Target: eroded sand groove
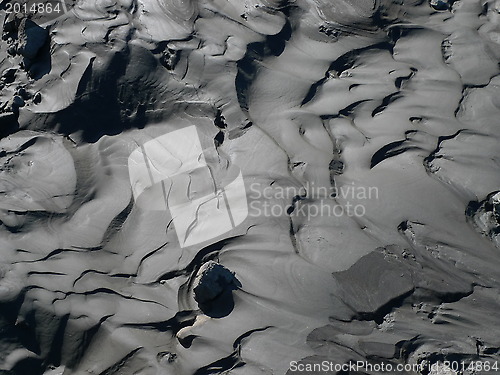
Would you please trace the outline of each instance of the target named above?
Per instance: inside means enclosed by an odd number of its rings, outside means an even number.
[[[2,13],[1,69],[0,209],[2,254],[0,268],[0,369],[7,374],[298,374],[289,365],[366,360],[395,364],[438,363],[447,360],[500,361],[499,310],[500,124],[500,2],[491,0],[433,1],[343,1],[82,0],[65,15],[38,25]],[[252,212],[242,225],[208,242],[181,248],[168,212],[143,209],[134,201],[129,178],[129,156],[138,147],[165,134],[195,125],[216,191],[233,180],[237,169],[244,176],[249,202],[281,209],[279,216]],[[363,208],[363,214],[331,214],[349,206]]]

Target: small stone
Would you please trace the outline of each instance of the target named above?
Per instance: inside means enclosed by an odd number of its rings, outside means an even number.
[[[7,135],[15,132],[18,130],[19,126],[17,119],[18,115],[12,112],[6,112],[4,113],[0,113],[0,137],[3,137]]]
[[[164,50],[160,59],[160,63],[166,68],[169,70],[173,70],[178,62],[180,57],[179,52],[173,49],[169,48],[165,49],[167,50]]]
[[[38,25],[30,19],[24,18],[21,22],[19,29],[19,38],[20,42],[18,47],[18,51],[22,56],[31,60],[35,58],[42,47],[44,46],[48,39],[48,31]]]
[[[445,0],[430,0],[430,6],[436,10],[447,10],[451,8],[451,1]]]
[[[10,83],[14,81],[16,76],[17,70],[16,68],[9,68],[5,70],[4,70],[2,74],[2,80],[6,83]]]
[[[12,12],[13,13],[9,13],[4,22],[4,26],[3,29],[4,33],[8,33],[3,35],[4,40],[6,40],[10,38],[10,33],[15,33],[18,29],[21,21],[23,17],[18,13]]]
[[[19,87],[17,91],[17,95],[18,95],[25,100],[27,100],[31,98],[31,94],[23,87]]]
[[[177,354],[171,352],[165,351],[167,352],[162,352],[158,353],[157,358],[158,362],[163,365],[172,364],[177,358]]]
[[[500,204],[500,192],[499,192],[495,193],[495,194],[491,196],[490,200],[491,204],[495,205],[495,206]]]

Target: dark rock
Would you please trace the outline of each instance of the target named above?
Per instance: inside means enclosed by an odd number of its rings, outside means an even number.
[[[21,14],[17,14],[13,12],[13,13],[8,14],[8,15],[4,22],[3,33],[4,31],[3,38],[4,40],[8,39],[11,33],[15,33],[18,29],[23,18]]]
[[[18,115],[12,112],[9,112],[5,113],[1,113],[0,116],[0,137],[4,137],[17,131],[19,127],[18,120]]]
[[[496,246],[500,248],[500,192],[497,191],[489,194],[486,199],[480,202],[470,202],[466,210],[466,215],[468,219],[480,233],[490,238]]]
[[[17,69],[15,68],[9,68],[5,70],[4,70],[2,74],[2,80],[6,83],[12,83],[15,79],[17,71]]]
[[[221,318],[229,315],[234,308],[234,300],[232,291],[238,289],[241,285],[233,273],[223,266],[213,261],[210,261],[202,265],[195,278],[194,299],[196,300],[201,311],[206,315],[213,318]]]
[[[217,135],[214,138],[214,143],[216,148],[220,147],[223,144],[224,140],[224,133],[221,131],[219,131]]]
[[[16,95],[15,95],[12,100],[12,106],[13,110],[17,109],[21,107],[24,107],[25,103],[23,99],[20,96]]]
[[[212,261],[209,261],[202,266],[198,272],[196,279],[197,286],[194,289],[194,299],[200,304],[204,304],[214,300],[226,290],[235,290],[238,284],[235,274],[220,264]]]
[[[7,49],[7,53],[12,56],[15,56],[17,53],[17,48],[13,45],[11,46]]]
[[[337,158],[336,158],[332,160],[329,165],[329,169],[332,174],[337,175],[342,174],[345,166],[343,162]]]
[[[374,320],[378,322],[387,312],[384,307],[391,308],[391,304],[395,306],[400,302],[399,299],[405,297],[414,290],[414,284],[412,278],[412,273],[401,262],[394,258],[385,256],[378,252],[373,252],[363,257],[349,269],[345,271],[339,272],[333,274],[339,285],[339,294],[344,302],[358,313],[360,319]]]
[[[319,32],[320,32],[328,36],[333,38],[337,38],[339,36],[340,32],[337,30],[336,30],[330,26],[321,25],[319,28]]]
[[[171,352],[165,351],[166,352],[162,352],[158,353],[157,358],[158,362],[163,365],[165,365],[172,364],[177,358],[177,354]]]
[[[448,0],[430,0],[430,6],[436,10],[440,10],[441,11],[450,9],[452,4],[452,1]]]
[[[22,99],[27,100],[29,100],[30,99],[32,95],[23,87],[19,87],[17,91],[17,95],[19,95]]]
[[[48,39],[48,32],[43,28],[39,26],[34,22],[29,19],[25,18],[21,21],[19,28],[18,35],[19,33],[19,43],[17,51],[23,56],[31,60],[35,59],[35,58],[42,47],[44,46]]]
[[[161,58],[160,57],[160,62],[163,66],[169,70],[173,70],[178,62],[180,57],[179,51],[174,50],[170,48],[166,48],[163,52]]]

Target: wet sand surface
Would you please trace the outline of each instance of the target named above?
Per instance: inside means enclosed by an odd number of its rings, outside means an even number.
[[[303,374],[378,374],[372,367],[350,369],[340,366],[358,361],[393,366],[388,374],[485,374],[500,371],[500,1],[488,0],[434,1],[338,0],[86,0],[66,4],[67,12],[57,17],[24,18],[2,11],[0,102],[0,373],[8,375]],[[209,195],[217,208],[199,208],[181,236],[180,212]],[[193,142],[174,139],[174,131],[191,129]],[[154,141],[169,150],[153,159]],[[171,185],[157,180],[161,173],[170,174]],[[183,158],[194,150],[196,168]]]

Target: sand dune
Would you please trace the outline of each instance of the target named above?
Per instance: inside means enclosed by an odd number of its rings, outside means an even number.
[[[428,1],[278,0],[84,0],[64,3],[65,14],[10,15],[5,1],[2,5],[3,38],[0,44],[0,239],[2,250],[0,262],[0,372],[11,375],[162,374],[381,374],[369,365],[385,365],[387,374],[483,374],[487,368],[499,373],[500,203],[500,4],[493,0]],[[359,361],[369,364],[353,369],[345,366]]]

